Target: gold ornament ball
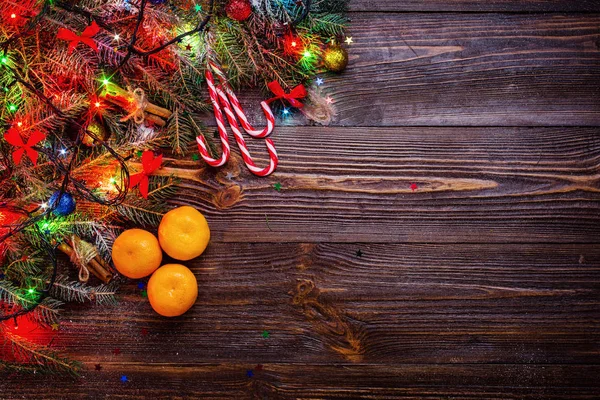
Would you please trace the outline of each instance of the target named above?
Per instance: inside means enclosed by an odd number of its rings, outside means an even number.
[[[108,139],[108,133],[106,127],[101,122],[97,121],[93,121],[86,127],[86,132],[88,132],[92,135],[85,134],[82,140],[83,144],[89,147],[93,147],[99,144],[100,142],[93,138],[91,135],[105,141]]]
[[[326,68],[330,71],[335,72],[341,72],[345,70],[347,66],[348,62],[348,54],[346,50],[340,45],[335,44],[328,47],[325,51],[323,57],[324,64]]]

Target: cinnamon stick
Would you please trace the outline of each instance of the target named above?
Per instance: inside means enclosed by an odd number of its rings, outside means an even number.
[[[165,119],[168,119],[172,114],[173,113],[169,110],[164,108],[148,102],[146,105],[145,110],[148,113],[156,115]]]
[[[104,283],[107,284],[111,281],[113,276],[111,272],[104,268],[96,259],[92,259],[87,265],[87,267],[90,272]],[[58,247],[59,251],[60,250],[68,256],[71,257],[75,250],[67,243],[63,242]]]

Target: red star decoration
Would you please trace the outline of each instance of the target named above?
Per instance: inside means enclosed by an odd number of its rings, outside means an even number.
[[[146,328],[142,328],[140,332],[142,336],[147,336],[149,332],[148,331]]]
[[[122,354],[121,353],[121,352],[120,348],[117,348],[113,350],[113,354],[116,355]]]
[[[189,44],[187,44],[185,48],[186,48],[187,51],[191,51],[192,50],[192,46]]]
[[[412,183],[410,186],[410,188],[413,192],[418,189],[418,187],[416,183]]]

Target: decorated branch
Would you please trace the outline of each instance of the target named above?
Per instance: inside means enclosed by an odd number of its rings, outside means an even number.
[[[80,366],[23,334],[23,326],[34,323],[37,329],[53,329],[59,325],[61,308],[65,302],[85,302],[113,306],[120,277],[137,279],[151,275],[147,290],[152,307],[162,316],[177,316],[188,310],[196,300],[197,282],[192,272],[179,263],[160,267],[163,252],[182,262],[200,256],[208,244],[210,233],[207,222],[199,211],[186,207],[169,211],[168,201],[176,192],[177,178],[166,173],[170,159],[199,152],[198,168],[206,164],[217,168],[231,161],[230,131],[249,172],[262,177],[273,173],[280,161],[276,149],[277,123],[296,111],[320,124],[328,124],[335,115],[333,100],[322,92],[323,74],[343,72],[349,60],[344,44],[346,0],[75,0],[7,0],[0,2],[0,302],[0,369],[19,372],[46,372],[76,374]],[[235,93],[250,88],[261,91],[265,100],[260,103],[263,115],[256,119],[250,118]],[[263,141],[270,159],[266,165],[257,165],[246,144],[245,133],[249,140]],[[179,301],[173,304],[164,293],[164,282],[178,279]],[[218,139],[202,122],[213,120],[217,123]]]

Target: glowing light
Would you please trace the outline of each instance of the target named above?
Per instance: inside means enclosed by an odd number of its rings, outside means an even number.
[[[20,127],[22,127],[23,123],[19,121],[18,123],[17,121],[17,126]]]
[[[102,83],[104,85],[108,85],[110,82],[108,78],[103,78]]]
[[[62,149],[59,151],[60,155],[64,155],[63,156],[67,154],[67,153],[66,149]]]
[[[284,108],[282,112],[284,116],[287,116],[290,112],[291,111],[287,108]]]
[[[35,289],[31,288],[29,288],[28,291],[29,294],[33,294],[35,293]]]
[[[18,107],[14,104],[9,104],[8,106],[8,110],[12,112],[13,112],[17,111]]]
[[[291,44],[292,47],[296,47],[297,46],[297,42],[295,41],[294,40]]]
[[[118,41],[120,40],[120,36],[119,34],[115,34],[114,36],[114,40]]]
[[[313,55],[312,54],[311,52],[307,50],[307,52],[306,50],[303,54],[303,55],[305,58],[309,58]]]
[[[40,204],[40,207],[45,210],[46,209],[48,208],[48,204],[45,202],[44,202]]]
[[[101,106],[101,103],[99,102],[95,102],[95,106],[98,108],[102,107]]]
[[[113,177],[109,179],[109,183],[114,185],[115,183],[116,185],[116,179]]]
[[[13,19],[14,19],[18,16],[14,13],[12,13],[10,17]]]
[[[0,62],[4,63],[2,64],[7,64],[9,60],[8,57],[4,56],[0,58]]]

